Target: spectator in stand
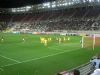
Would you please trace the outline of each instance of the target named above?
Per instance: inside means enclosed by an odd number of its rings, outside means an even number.
[[[100,75],[100,69],[95,69],[97,70],[93,70],[95,71],[91,74],[89,75]]]
[[[58,75],[67,75],[67,71],[63,71],[58,73],[56,74]]]
[[[72,75],[80,75],[80,71],[76,69],[74,69],[71,74]]]
[[[90,61],[92,64],[94,68],[95,69],[93,70],[98,69],[100,68],[100,55],[99,54],[95,54],[97,55],[93,57]]]
[[[57,75],[61,75],[63,74],[57,73]]]
[[[72,70],[74,71],[68,72],[64,71],[59,73],[56,74],[58,75],[80,75],[80,71],[76,69]]]

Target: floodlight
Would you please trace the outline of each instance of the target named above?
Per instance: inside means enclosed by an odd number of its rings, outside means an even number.
[[[51,6],[53,7],[53,8],[57,6],[55,4]]]
[[[12,12],[16,12],[16,9],[12,9]]]
[[[26,6],[27,9],[30,9],[32,7],[30,6]]]
[[[50,2],[46,2],[48,3],[43,3],[43,6],[50,6]]]

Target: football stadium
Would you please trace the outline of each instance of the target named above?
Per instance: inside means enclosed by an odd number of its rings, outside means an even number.
[[[96,74],[91,74],[96,71],[94,70],[100,69],[100,56],[99,58],[100,50],[100,0],[0,0],[0,75],[98,75]],[[91,61],[95,59],[99,64],[99,67],[96,66]],[[74,70],[78,70],[81,74],[72,74]],[[94,55],[98,54],[98,57]],[[96,58],[91,58],[94,57]]]

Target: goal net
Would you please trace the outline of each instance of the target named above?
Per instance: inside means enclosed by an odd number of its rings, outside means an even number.
[[[94,35],[87,36],[83,36],[82,39],[82,48],[92,48],[94,50],[95,47],[100,46],[100,34],[92,34]]]

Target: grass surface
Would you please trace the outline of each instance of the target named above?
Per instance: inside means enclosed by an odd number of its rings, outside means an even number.
[[[62,38],[64,37],[68,38],[68,36],[50,35],[41,35],[23,34],[8,34],[0,33],[1,39],[3,38],[5,40],[1,41],[0,42],[0,75],[53,75],[60,71],[67,70],[71,69],[87,62],[89,62],[90,58],[96,53],[99,53],[100,51],[99,52],[100,47],[96,47],[94,51],[93,50],[88,48],[88,49],[83,48],[83,49],[81,48],[80,41],[81,37],[77,36],[70,36],[70,41],[63,42],[59,44],[55,39],[58,37]],[[52,39],[52,41],[48,43],[47,47],[40,43],[40,37],[44,37],[47,38],[51,37]],[[25,40],[25,42],[22,41],[23,37]]]

